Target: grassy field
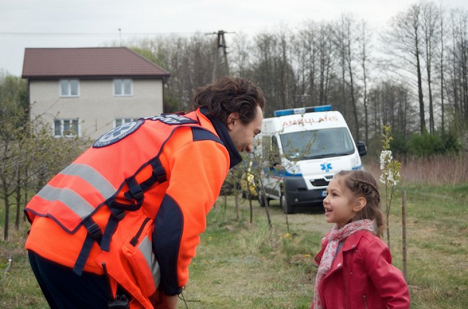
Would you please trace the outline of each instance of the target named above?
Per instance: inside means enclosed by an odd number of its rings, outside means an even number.
[[[268,226],[265,208],[261,208],[256,201],[252,201],[254,222],[250,223],[249,202],[240,198],[239,211],[237,215],[233,196],[226,201],[221,197],[207,219],[207,229],[201,238],[201,243],[197,250],[197,255],[190,267],[191,276],[183,295],[187,303],[179,302],[179,308],[218,308],[310,308],[315,276],[317,269],[312,260],[319,247],[321,237],[332,227],[325,222],[321,207],[298,209],[296,214],[285,217],[277,202],[273,201],[269,208],[272,220],[272,227]],[[395,265],[402,270],[401,230],[401,190],[405,190],[407,197],[407,242],[408,252],[407,277],[413,309],[468,308],[468,183],[447,186],[409,185],[398,188],[392,207],[390,222],[392,251]],[[23,229],[17,232],[13,232],[9,242],[0,241],[0,308],[48,308],[30,270],[23,247],[27,226],[24,222]],[[8,272],[4,272],[10,253],[13,261]],[[0,210],[0,225],[3,230],[3,215]]]

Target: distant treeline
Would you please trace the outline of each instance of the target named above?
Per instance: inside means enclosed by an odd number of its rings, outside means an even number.
[[[357,20],[354,16],[345,14],[337,20],[315,22],[308,21],[293,29],[283,27],[273,31],[258,33],[253,38],[241,33],[218,32],[209,34],[199,33],[190,36],[165,36],[129,41],[127,45],[172,73],[165,90],[165,111],[185,110],[195,89],[223,75],[241,76],[250,79],[262,88],[267,99],[266,117],[272,117],[273,110],[314,105],[332,104],[334,109],[342,112],[348,123],[356,140],[364,140],[370,147],[379,142],[383,124],[393,127],[395,139],[400,139],[400,144],[414,135],[436,135],[442,140],[454,138],[467,144],[468,102],[468,13],[462,10],[445,8],[434,2],[422,1],[395,15],[385,29],[376,32],[363,20]],[[399,145],[402,151],[410,146]]]

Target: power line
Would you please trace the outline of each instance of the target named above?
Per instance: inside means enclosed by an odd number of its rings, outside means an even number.
[[[116,36],[120,35],[124,36],[147,35],[163,35],[184,34],[193,34],[197,32],[188,32],[184,33],[178,32],[136,32],[128,33],[122,32],[118,32],[100,33],[95,33],[73,32],[0,32],[0,35],[28,36]]]

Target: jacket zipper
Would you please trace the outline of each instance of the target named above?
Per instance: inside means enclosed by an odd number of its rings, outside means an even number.
[[[362,295],[365,309],[368,309],[367,300],[366,295],[364,294]]]
[[[344,264],[343,267],[345,269],[347,277],[346,279],[345,286],[346,304],[346,309],[348,309],[348,284],[350,280],[349,275],[350,277],[348,266],[350,265],[349,262],[349,258],[346,254],[346,269]],[[343,260],[344,262],[345,255],[343,251]]]

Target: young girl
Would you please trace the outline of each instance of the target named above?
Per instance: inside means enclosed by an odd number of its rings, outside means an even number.
[[[327,190],[328,196],[324,199],[324,203],[326,221],[335,225],[332,229],[322,240],[322,249],[314,259],[319,266],[316,281],[312,309],[371,308],[410,308],[410,301],[407,285],[401,272],[391,264],[391,256],[388,246],[380,239],[383,229],[383,217],[380,207],[380,196],[375,178],[368,172],[361,170],[343,171],[336,174],[328,186]]]

